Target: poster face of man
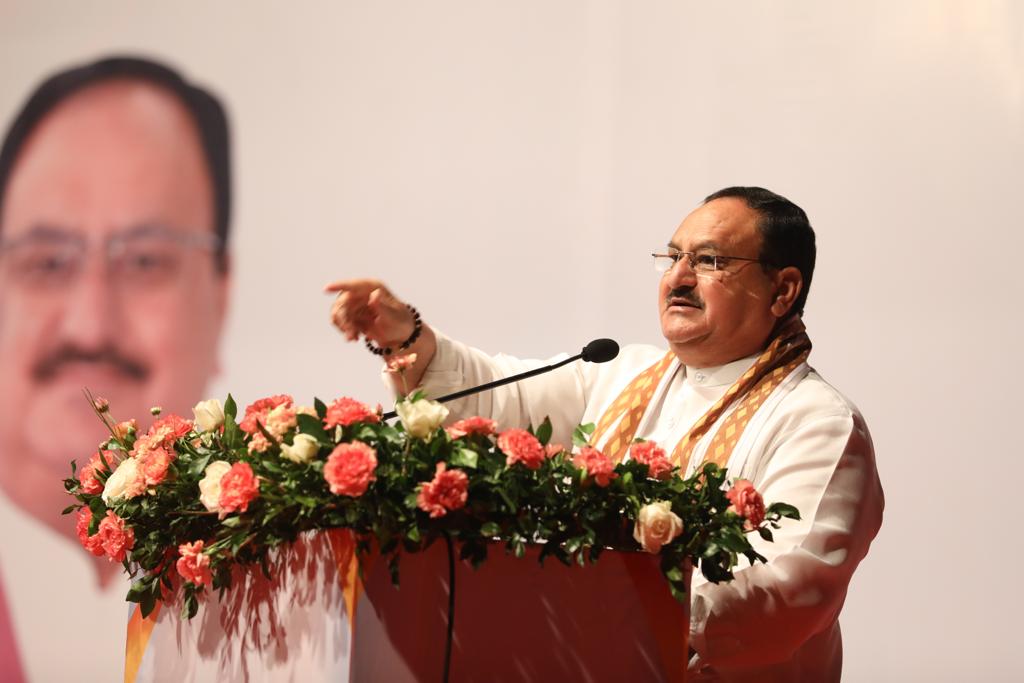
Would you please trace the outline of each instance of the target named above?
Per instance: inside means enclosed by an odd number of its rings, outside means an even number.
[[[63,102],[36,127],[16,160],[7,186],[0,227],[4,247],[0,293],[0,370],[6,389],[0,393],[0,442],[5,469],[22,471],[13,481],[35,481],[26,492],[24,482],[8,493],[33,507],[32,499],[51,499],[44,491],[57,489],[72,457],[84,460],[104,435],[82,394],[83,386],[108,399],[116,415],[142,418],[152,405],[163,404],[168,410],[187,411],[215,370],[215,347],[224,311],[226,281],[215,265],[212,187],[194,123],[176,97],[156,85],[127,80],[92,86]],[[37,515],[51,517],[61,508],[49,505]]]
[[[83,387],[109,400],[114,419],[136,418],[145,429],[152,405],[187,416],[217,369],[217,348],[226,306],[228,275],[217,225],[216,189],[197,121],[176,92],[143,78],[117,77],[90,83],[63,98],[34,125],[11,164],[0,207],[0,465],[0,493],[16,522],[5,521],[5,531],[23,536],[0,552],[0,567],[9,615],[21,653],[24,676],[33,681],[62,670],[46,651],[92,652],[90,673],[105,680],[120,677],[126,610],[119,565],[85,555],[74,535],[74,517],[59,514],[71,501],[61,485],[73,458],[83,465],[106,435],[83,394]],[[36,595],[37,611],[65,610],[63,618],[48,622],[31,611],[33,570],[43,583],[65,587],[69,595]],[[67,633],[64,624],[101,605],[105,614],[90,613],[90,627]]]

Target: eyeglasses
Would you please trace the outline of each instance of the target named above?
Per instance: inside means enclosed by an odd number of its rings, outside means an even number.
[[[721,255],[703,252],[687,252],[675,250],[670,248],[667,253],[653,253],[655,271],[665,274],[674,267],[681,259],[685,258],[691,269],[696,273],[709,273],[725,269],[731,261],[739,261],[763,263],[761,259]]]
[[[153,289],[178,280],[191,249],[213,252],[221,247],[220,237],[210,232],[185,232],[151,225],[109,235],[99,244],[109,275],[116,284],[137,289]],[[6,240],[0,239],[0,271],[8,282],[38,291],[62,289],[72,284],[82,270],[93,244],[85,235],[56,229],[38,228],[22,236]]]

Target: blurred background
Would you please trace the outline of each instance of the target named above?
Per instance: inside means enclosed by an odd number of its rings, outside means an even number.
[[[24,3],[0,0],[0,117],[6,126],[37,82],[57,69],[112,53],[142,54],[164,61],[220,96],[230,115],[234,165],[230,300],[220,351],[220,373],[207,385],[210,397],[232,392],[242,405],[267,394],[292,393],[300,403],[346,395],[388,404],[377,364],[361,345],[346,344],[329,324],[324,282],[337,278],[378,276],[447,334],[489,351],[536,358],[574,351],[595,336],[662,344],[656,314],[657,278],[649,256],[706,194],[728,185],[762,185],[804,207],[818,235],[819,256],[805,319],[814,343],[811,365],[861,407],[873,434],[887,505],[883,529],[854,578],[842,616],[845,680],[1020,680],[1017,623],[1024,601],[1013,570],[1024,559],[1015,528],[1023,453],[1016,432],[1022,335],[1020,265],[1024,213],[1020,199],[1024,153],[1024,5],[1009,0],[713,3],[699,2],[314,2]],[[72,603],[38,607],[45,619],[90,622]],[[111,634],[115,660],[123,642],[117,630]],[[15,539],[29,553],[33,539]]]

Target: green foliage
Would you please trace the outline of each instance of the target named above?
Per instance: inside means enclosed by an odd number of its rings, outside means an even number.
[[[135,498],[112,500],[109,507],[133,529],[136,540],[126,563],[136,577],[127,597],[149,614],[161,598],[179,590],[183,617],[195,616],[202,587],[178,580],[175,565],[179,545],[203,540],[216,591],[230,587],[234,565],[258,564],[269,574],[268,553],[307,531],[344,527],[356,533],[362,552],[375,545],[386,558],[394,581],[398,581],[401,554],[423,550],[447,534],[458,544],[460,557],[479,567],[494,547],[522,558],[528,544],[539,544],[541,563],[550,558],[569,566],[596,562],[605,548],[640,551],[632,532],[640,510],[653,502],[667,502],[682,524],[682,534],[661,548],[661,570],[675,597],[688,600],[685,566],[696,566],[713,582],[728,580],[741,559],[764,561],[748,542],[751,530],[767,541],[783,519],[800,519],[796,508],[779,502],[768,507],[764,524],[745,530],[745,520],[728,509],[726,471],[709,463],[687,480],[674,473],[666,479],[649,478],[647,465],[632,461],[618,464],[608,486],[601,487],[563,452],[545,459],[536,470],[519,463],[509,466],[494,437],[472,434],[453,440],[442,429],[434,432],[429,441],[410,437],[400,423],[360,422],[328,431],[323,426],[326,404],[315,400],[316,417],[299,413],[291,431],[277,438],[261,423],[257,428],[272,445],[263,452],[249,452],[250,435],[240,431],[235,401],[227,397],[223,430],[185,435],[174,443],[175,458],[164,481]],[[259,496],[243,511],[221,516],[201,504],[199,484],[213,461],[247,462],[259,479]],[[374,449],[378,463],[366,492],[356,498],[332,494],[324,476],[325,460],[337,444],[357,440]],[[435,518],[419,507],[417,492],[434,478],[438,462],[467,475],[466,505]],[[77,500],[65,514],[87,505],[93,515],[90,533],[95,533],[108,508],[100,496],[83,492],[73,471],[64,488]],[[280,442],[292,444],[297,433],[312,435],[322,446],[310,463],[296,463],[281,456]],[[122,439],[111,438],[112,468],[131,453],[138,435],[132,431]],[[587,445],[595,429],[591,424],[578,426],[572,437],[577,446]],[[547,418],[533,433],[543,445],[550,440],[553,427]],[[104,482],[110,472],[96,474]]]

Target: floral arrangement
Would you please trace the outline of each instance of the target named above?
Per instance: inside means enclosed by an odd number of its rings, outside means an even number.
[[[595,562],[607,548],[660,553],[662,571],[676,599],[687,600],[683,565],[688,560],[713,582],[730,579],[741,555],[753,562],[764,561],[747,540],[751,531],[770,541],[781,518],[800,518],[796,509],[781,502],[766,506],[751,484],[740,479],[727,488],[725,471],[709,463],[686,480],[655,442],[634,442],[627,461],[616,464],[587,441],[594,425],[577,427],[572,449],[550,442],[552,428],[548,420],[534,429],[499,429],[493,420],[477,416],[442,427],[449,410],[417,393],[397,403],[398,423],[388,424],[380,412],[348,397],[303,408],[285,394],[257,400],[239,417],[234,399],[205,401],[194,407],[194,419],[161,414],[144,434],[135,421],[115,422],[104,400],[89,398],[111,434],[83,468],[73,470],[64,487],[77,501],[63,512],[77,514],[77,533],[85,550],[121,563],[135,579],[127,597],[148,615],[158,602],[181,592],[183,618],[195,616],[201,592],[230,587],[232,566],[258,563],[269,576],[269,552],[306,531],[342,527],[356,532],[362,552],[377,544],[397,582],[400,554],[420,551],[441,538],[455,543],[461,557],[478,566],[496,546],[521,557],[528,543],[541,544],[540,556],[569,564]]]

